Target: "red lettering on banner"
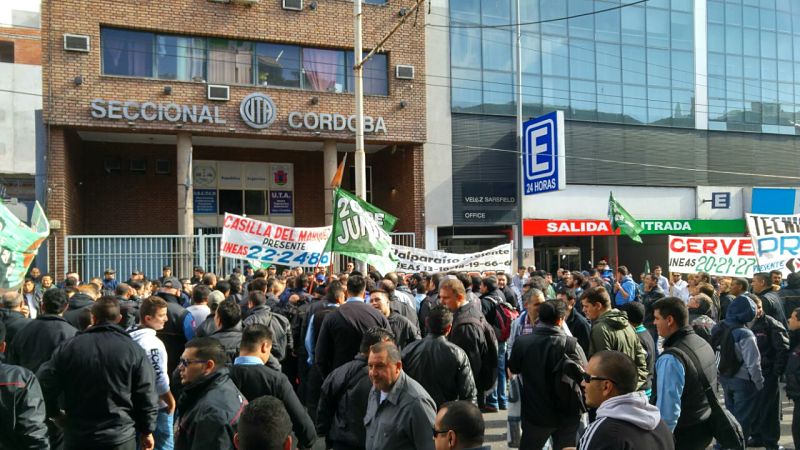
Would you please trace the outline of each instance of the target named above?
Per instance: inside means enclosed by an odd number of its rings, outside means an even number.
[[[241,255],[247,255],[248,251],[248,247],[246,246],[233,243],[229,242],[224,242],[222,252],[225,253]]]
[[[609,220],[540,220],[523,220],[523,234],[527,236],[547,236],[551,235],[568,236],[603,236],[619,234],[619,231],[612,232]]]
[[[702,253],[702,243],[701,239],[693,239],[689,238],[691,239],[687,239],[686,243],[687,247],[686,251],[690,253]]]
[[[672,238],[669,243],[670,249],[670,251],[678,253],[682,253],[682,252],[686,251],[686,249],[685,244],[683,240],[678,238]]]
[[[703,245],[703,251],[707,253],[713,253],[716,251],[717,245],[717,241],[715,240],[704,240]]]

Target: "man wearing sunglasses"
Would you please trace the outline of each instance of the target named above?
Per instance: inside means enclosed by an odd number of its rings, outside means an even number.
[[[230,378],[228,370],[225,365],[229,360],[223,345],[214,338],[205,337],[193,339],[186,344],[185,349],[178,362],[178,368],[183,389],[178,401],[178,412],[175,418],[177,429],[175,436],[175,450],[234,450],[234,436],[239,416],[247,402]]]
[[[597,419],[587,428],[578,444],[578,450],[589,450],[628,448],[659,450],[674,450],[674,443],[670,430],[661,418],[658,408],[648,403],[648,399],[643,391],[637,391],[638,377],[637,367],[631,358],[621,352],[606,350],[599,352],[592,356],[583,375],[583,384],[587,407],[597,408]]]

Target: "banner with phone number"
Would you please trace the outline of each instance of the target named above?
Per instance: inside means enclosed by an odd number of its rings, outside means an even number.
[[[409,273],[425,271],[430,272],[466,271],[471,272],[500,272],[511,273],[512,257],[512,247],[510,243],[505,244],[480,252],[468,254],[455,254],[396,245],[393,246],[394,255],[399,259],[397,271]]]
[[[330,264],[330,254],[323,251],[331,231],[331,226],[315,228],[298,228],[285,226],[257,220],[233,214],[225,213],[223,229],[220,245],[220,256],[255,261],[267,264],[277,264],[292,267],[301,267],[324,266]]]
[[[697,237],[675,236],[669,235],[669,272],[688,273],[706,272],[713,276],[750,277],[759,270],[752,242],[749,237]]]

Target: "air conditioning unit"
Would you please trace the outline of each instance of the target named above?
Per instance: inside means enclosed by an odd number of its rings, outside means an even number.
[[[224,101],[228,101],[230,98],[230,87],[225,85],[213,85],[209,84],[207,87],[207,97],[209,100]]]
[[[283,9],[288,10],[293,10],[302,11],[303,9],[303,0],[282,0],[282,5]]]
[[[414,79],[414,66],[408,65],[396,65],[396,79],[405,79],[409,80]]]
[[[83,35],[63,34],[64,50],[70,51],[83,52],[90,52],[90,37]]]

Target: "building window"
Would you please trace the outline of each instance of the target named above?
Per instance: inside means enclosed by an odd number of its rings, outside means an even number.
[[[303,67],[306,85],[309,89],[317,91],[338,92],[343,92],[345,80],[344,67],[344,52],[335,50],[303,48]]]
[[[364,64],[363,71],[363,91],[365,95],[388,95],[388,87],[387,70],[388,66],[387,55],[376,53]],[[345,68],[347,75],[347,92],[353,92],[355,88],[353,72],[352,68],[355,64],[354,59],[354,52],[346,52],[346,61]],[[369,53],[364,52],[364,57]]]
[[[218,214],[223,216],[226,212],[228,213],[240,215],[243,213],[243,199],[242,190],[219,190]]]
[[[258,190],[245,190],[244,193],[245,215],[267,215],[266,202],[266,191]]]
[[[208,74],[209,82],[213,83],[236,84],[253,84],[253,59],[254,55],[252,42],[213,38],[209,39],[208,62]]]
[[[155,37],[152,33],[115,29],[102,29],[101,34],[101,42],[103,57],[103,74],[114,75],[149,77],[153,77],[153,49]]]
[[[159,35],[156,39],[156,54],[157,78],[163,79],[188,81],[193,80],[203,80],[205,72],[205,47],[206,40],[202,38],[181,37],[177,36]]]
[[[145,32],[108,28],[101,29],[101,41],[103,74],[187,81],[206,81],[213,83],[295,88],[313,91],[336,92],[352,92],[354,88],[352,72],[353,51],[311,48],[292,45],[187,36],[157,35]],[[388,55],[379,53],[372,56],[364,65],[364,94],[369,95],[388,95]]]
[[[0,41],[0,63],[14,63],[15,59],[14,58],[14,42],[4,41]]]
[[[256,47],[257,71],[257,84],[265,86],[276,86],[301,88],[301,48],[296,46],[266,43],[258,43]]]

